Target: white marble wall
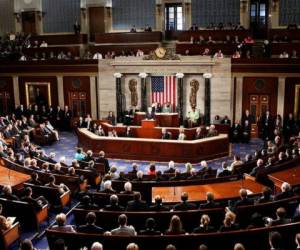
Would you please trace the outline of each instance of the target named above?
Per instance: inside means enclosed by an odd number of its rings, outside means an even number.
[[[110,110],[116,111],[115,79],[113,76],[114,73],[118,72],[123,74],[122,83],[123,92],[126,97],[126,108],[130,107],[130,92],[128,86],[130,79],[136,79],[138,83],[138,95],[139,99],[138,104],[139,108],[141,104],[140,89],[140,80],[138,76],[139,73],[144,72],[150,74],[155,74],[168,75],[180,72],[185,74],[184,81],[184,112],[187,113],[190,109],[189,99],[190,89],[190,81],[194,79],[199,80],[199,90],[197,94],[197,106],[200,110],[201,113],[204,113],[204,80],[202,74],[205,73],[211,73],[214,75],[211,79],[211,120],[216,115],[227,115],[231,117],[232,88],[231,77],[231,66],[230,59],[224,59],[217,61],[212,60],[208,58],[198,57],[186,57],[178,61],[147,61],[135,58],[130,58],[111,60],[112,61],[103,60],[99,65],[99,88],[99,117],[105,117]],[[147,81],[149,100],[150,78],[148,77]]]

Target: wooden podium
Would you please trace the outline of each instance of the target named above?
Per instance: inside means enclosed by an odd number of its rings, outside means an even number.
[[[149,120],[142,120],[141,123],[142,128],[149,128],[147,129],[151,128],[155,128],[157,125],[157,121],[153,119]]]

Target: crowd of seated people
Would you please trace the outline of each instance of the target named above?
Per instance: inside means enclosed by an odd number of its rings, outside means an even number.
[[[27,36],[23,33],[7,33],[7,34],[1,37],[0,38],[0,59],[17,59],[19,56],[23,48],[26,47],[26,42],[28,41]]]

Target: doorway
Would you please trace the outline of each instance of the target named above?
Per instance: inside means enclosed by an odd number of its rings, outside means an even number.
[[[268,25],[269,7],[269,0],[251,0],[250,9],[250,28],[252,32],[254,38],[260,38],[258,39],[266,38],[267,36]]]
[[[179,31],[183,30],[183,8],[182,4],[178,3],[171,3],[165,5],[165,30],[168,31]]]
[[[36,28],[36,16],[34,11],[30,11],[26,12],[22,12],[22,28],[24,33],[27,34],[35,34],[37,33]]]
[[[95,40],[95,34],[98,33],[105,33],[105,8],[103,7],[90,7],[89,10],[89,22],[90,36],[90,40],[93,41]]]

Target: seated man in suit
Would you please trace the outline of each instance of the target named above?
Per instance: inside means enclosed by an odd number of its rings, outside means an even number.
[[[104,230],[102,228],[95,225],[96,221],[96,214],[93,212],[89,212],[86,216],[86,224],[84,225],[79,226],[77,229],[78,232],[92,234],[103,234]]]
[[[161,233],[160,231],[156,231],[155,228],[155,224],[156,224],[154,219],[153,218],[149,218],[146,220],[145,229],[143,230],[141,230],[139,234],[142,235],[160,235]]]
[[[162,128],[162,139],[165,140],[171,139],[172,136],[170,132],[169,131],[168,133],[166,128]]]
[[[279,207],[276,211],[276,219],[271,219],[269,222],[268,226],[275,226],[291,223],[291,219],[287,218],[286,217],[286,212],[285,208],[281,207]]]
[[[111,232],[112,235],[127,236],[135,236],[136,234],[136,232],[133,226],[128,226],[127,223],[127,216],[125,214],[121,214],[118,219],[119,227],[115,229],[114,228]]]
[[[292,190],[292,188],[290,184],[286,182],[284,182],[281,186],[281,193],[277,193],[279,194],[275,195],[274,200],[280,200],[289,198],[293,196],[294,194]]]
[[[218,207],[219,204],[214,201],[214,194],[211,192],[207,192],[206,195],[206,203],[200,204],[199,208],[201,209],[205,209]]]
[[[63,213],[61,213],[56,216],[56,221],[57,225],[55,225],[51,228],[54,230],[64,232],[76,232],[74,228],[72,227],[74,226],[69,225],[65,225],[66,221],[66,215]]]
[[[104,151],[100,151],[99,154],[99,158],[96,159],[96,163],[102,163],[104,165],[105,173],[108,173],[110,170],[109,162],[108,161],[105,157],[105,155]]]
[[[183,192],[181,196],[181,200],[182,202],[178,204],[176,204],[173,208],[173,210],[178,211],[183,211],[195,209],[198,207],[193,203],[188,202],[188,193],[184,192]]]
[[[84,195],[81,200],[80,204],[76,207],[79,209],[94,210],[98,209],[98,206],[94,204],[92,204],[91,197],[88,195]]]
[[[2,190],[2,192],[0,196],[0,198],[4,198],[8,200],[17,200],[18,202],[19,198],[17,196],[12,193],[12,187],[9,185],[5,185]]]
[[[144,211],[148,210],[148,207],[146,202],[142,200],[141,199],[141,194],[138,192],[137,191],[134,195],[134,199],[133,201],[129,201],[127,204],[127,206],[126,210],[129,211]]]
[[[197,110],[195,106],[193,106],[191,111],[189,111],[186,118],[187,118],[188,126],[189,128],[190,126],[190,128],[198,125],[199,117],[200,119],[200,114],[198,110]]]
[[[247,190],[242,188],[239,192],[240,196],[240,200],[236,201],[235,206],[234,204],[235,208],[239,206],[243,206],[252,205],[254,204],[254,201],[248,198],[248,195]]]
[[[118,196],[116,195],[111,195],[110,198],[110,204],[105,206],[104,210],[111,211],[124,211],[125,209],[124,207],[120,206],[118,202],[119,202]]]
[[[219,171],[218,172],[216,177],[218,178],[223,177],[229,176],[231,175],[231,171],[228,170],[228,166],[227,162],[222,162],[222,169]]]
[[[33,205],[36,210],[38,210],[42,209],[43,205],[47,204],[48,203],[43,196],[41,196],[36,199],[32,198],[32,191],[31,187],[26,187],[24,191],[24,195],[21,199],[21,201],[23,201]]]
[[[175,173],[175,165],[174,161],[170,161],[168,164],[168,169],[164,171],[164,174],[168,174]]]
[[[150,206],[149,210],[150,209],[152,211],[167,211],[171,210],[167,207],[163,205],[161,196],[159,195],[157,195],[155,196],[154,205]]]

